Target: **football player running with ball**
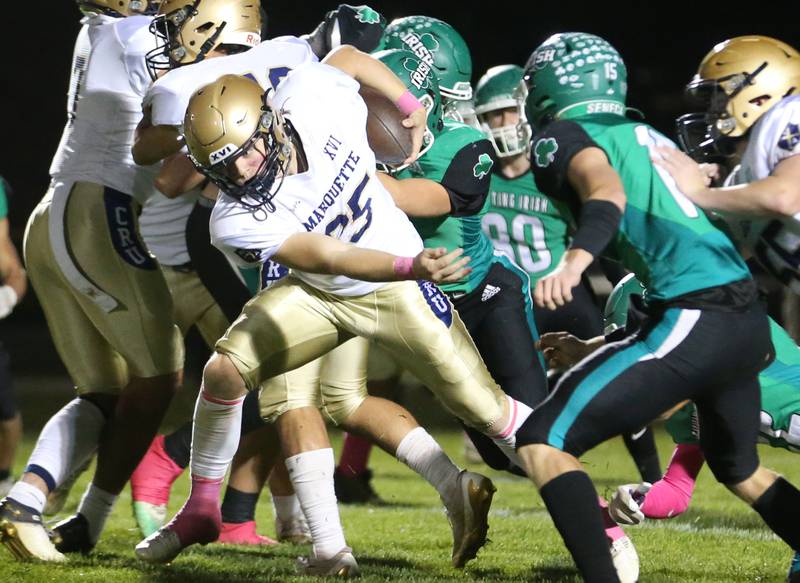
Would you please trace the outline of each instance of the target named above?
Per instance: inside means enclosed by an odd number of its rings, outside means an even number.
[[[757,511],[774,532],[795,549],[800,541],[800,492],[782,478],[760,465],[755,445],[759,427],[759,372],[774,358],[768,320],[749,271],[733,245],[650,159],[654,149],[671,143],[647,125],[625,118],[626,68],[617,51],[602,38],[582,33],[553,35],[532,53],[525,71],[527,117],[539,131],[532,141],[533,170],[539,187],[550,196],[566,201],[578,215],[576,235],[559,268],[536,284],[536,303],[554,308],[572,300],[571,292],[594,257],[608,248],[649,288],[649,318],[637,334],[598,350],[563,377],[548,400],[534,411],[517,434],[518,452],[584,578],[588,581],[618,581],[607,547],[601,516],[596,509],[596,491],[577,458],[611,436],[636,430],[687,399],[696,402],[702,426],[701,447],[716,478]]]
[[[202,171],[223,190],[212,215],[212,240],[233,257],[249,251],[263,261],[272,258],[292,269],[291,275],[254,298],[218,345],[204,372],[203,390],[198,398],[192,447],[192,494],[174,521],[138,545],[137,553],[148,560],[169,561],[188,545],[213,537],[219,519],[218,494],[221,480],[236,446],[242,397],[266,380],[308,363],[357,335],[374,340],[424,381],[455,415],[494,438],[513,456],[514,433],[524,417],[524,406],[506,397],[487,372],[457,314],[437,286],[418,280],[447,281],[461,279],[469,270],[460,250],[424,249],[416,232],[374,175],[375,160],[366,140],[364,102],[358,95],[359,82],[380,91],[410,117],[404,123],[414,131],[414,155],[419,149],[426,116],[422,106],[383,64],[347,46],[330,55],[326,64],[311,64],[295,69],[273,94],[259,117],[241,117],[242,106],[234,107],[229,116],[239,122],[220,134],[214,107],[195,113],[190,105],[183,127],[189,149]],[[358,569],[340,534],[326,540],[324,524],[339,518],[332,486],[310,479],[317,474],[333,474],[333,456],[329,449],[314,447],[307,451],[301,450],[286,461],[291,473],[303,473],[316,501],[309,521],[316,553],[304,563],[316,574],[350,574]],[[463,500],[469,515],[485,515],[494,488],[482,477],[463,480],[457,467],[441,463],[440,449],[426,446],[412,448],[422,473],[436,467],[429,477],[445,499]],[[484,520],[464,533],[466,548],[457,550],[469,558],[485,540]],[[285,401],[290,398],[285,389],[272,395]],[[300,442],[303,435],[280,436]],[[194,99],[208,99],[202,89]]]

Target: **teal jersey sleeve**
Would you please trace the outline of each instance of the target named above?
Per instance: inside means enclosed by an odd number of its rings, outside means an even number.
[[[482,220],[483,230],[490,238],[495,249],[510,258],[528,273],[532,285],[552,271],[559,263],[569,244],[569,228],[563,207],[539,191],[530,171],[512,180],[495,171],[492,176],[488,201]]]
[[[0,178],[0,219],[7,218],[8,214],[8,205],[6,183],[4,179]]]
[[[605,252],[618,259],[647,287],[650,301],[666,301],[703,289],[725,285],[751,277],[749,270],[730,239],[713,225],[702,211],[679,191],[667,173],[652,163],[651,157],[658,146],[674,147],[673,143],[646,124],[628,120],[622,116],[594,114],[574,119],[554,122],[534,138],[532,157],[537,184],[549,195],[564,200],[572,207],[580,202],[565,177],[570,160],[583,148],[594,147],[602,149],[621,178],[627,198],[626,206],[618,232]]]
[[[425,178],[441,183],[447,188],[450,180],[457,175],[461,191],[476,192],[481,189],[480,184],[484,184],[484,196],[488,193],[492,161],[485,158],[483,149],[474,150],[474,143],[487,141],[480,131],[461,123],[447,121],[443,132],[437,136],[431,148],[413,164],[396,175],[397,179],[412,178]],[[490,241],[481,228],[481,218],[485,211],[485,203],[478,213],[468,216],[455,217],[450,215],[432,218],[412,218],[412,222],[422,238],[426,247],[444,247],[450,250],[460,247],[464,249],[464,255],[470,257],[471,272],[464,280],[439,286],[446,292],[472,292],[486,276],[493,258],[493,249]],[[475,150],[474,161],[466,154]],[[472,184],[468,186],[463,185],[471,178]],[[455,164],[461,165],[460,171],[452,166]]]

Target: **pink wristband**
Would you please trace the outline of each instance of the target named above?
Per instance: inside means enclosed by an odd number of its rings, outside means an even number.
[[[412,278],[413,257],[395,257],[393,264],[393,269],[395,274],[404,279],[408,279]]]
[[[413,112],[423,106],[418,99],[407,89],[395,102],[396,107],[405,115],[408,116]]]

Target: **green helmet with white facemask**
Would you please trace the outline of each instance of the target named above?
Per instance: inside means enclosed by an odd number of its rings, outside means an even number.
[[[617,330],[626,326],[630,304],[631,296],[637,296],[646,297],[646,289],[642,283],[631,273],[622,278],[613,289],[606,302],[603,315],[604,319],[604,335],[607,336]]]
[[[443,129],[442,112],[443,114],[442,100],[436,76],[430,66],[410,51],[401,49],[391,49],[373,53],[374,57],[382,62],[396,75],[403,81],[410,92],[417,98],[427,111],[427,124],[420,156],[432,146],[434,139]]]
[[[516,65],[509,64],[492,67],[483,75],[476,86],[475,97],[475,108],[481,129],[493,144],[496,154],[500,157],[508,157],[523,153],[528,149],[531,133],[524,111],[524,93],[519,85],[523,75],[523,69]],[[518,123],[494,128],[489,127],[486,113],[515,107],[520,116]]]
[[[409,50],[433,67],[434,71],[437,76],[442,97],[448,99],[468,101],[472,98],[471,78],[472,74],[472,61],[468,47],[462,36],[450,25],[438,19],[425,16],[409,16],[391,21],[384,33],[384,48],[388,49],[397,48]]]
[[[531,54],[525,66],[523,84],[527,92],[525,109],[528,121],[536,127],[541,127],[554,119],[594,113],[612,113],[622,115],[626,113],[627,73],[623,59],[612,45],[600,37],[585,33],[572,32],[556,34],[550,37]]]

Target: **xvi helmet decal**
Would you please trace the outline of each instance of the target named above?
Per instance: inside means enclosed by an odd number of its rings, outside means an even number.
[[[616,49],[601,37],[584,33],[562,33],[551,36],[531,54],[525,67],[523,82],[527,92],[526,101],[526,114],[529,121],[536,126],[544,124],[555,118],[575,116],[592,113],[610,113],[624,115],[627,90],[627,72],[623,61]]]
[[[693,99],[701,111],[681,116],[677,121],[679,140],[683,148],[696,158],[724,157],[733,153],[733,139],[744,136],[761,116],[784,97],[800,92],[800,53],[787,44],[769,37],[752,35],[734,38],[717,44],[702,60],[696,74],[687,87],[687,95]]]

